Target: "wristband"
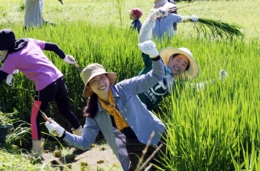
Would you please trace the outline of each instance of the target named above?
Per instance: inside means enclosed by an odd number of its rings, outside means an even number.
[[[64,138],[66,135],[66,131],[64,129],[64,132],[62,136],[59,138],[63,139],[64,139]]]

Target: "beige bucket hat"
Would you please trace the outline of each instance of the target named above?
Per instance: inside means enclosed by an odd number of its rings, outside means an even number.
[[[169,62],[170,58],[173,54],[182,54],[186,56],[189,60],[189,68],[179,77],[177,78],[180,80],[185,81],[189,79],[193,79],[196,78],[199,73],[199,67],[190,50],[186,48],[183,47],[179,48],[174,48],[168,47],[166,48],[165,48],[160,51],[160,55],[165,65],[167,66]]]
[[[81,75],[82,81],[83,81],[85,86],[83,92],[83,97],[90,97],[93,93],[93,92],[88,90],[87,87],[86,87],[90,80],[96,76],[103,74],[107,74],[109,81],[109,82],[111,86],[114,85],[116,78],[116,73],[114,72],[106,72],[102,65],[101,65],[97,63],[93,63],[85,67],[82,71]]]

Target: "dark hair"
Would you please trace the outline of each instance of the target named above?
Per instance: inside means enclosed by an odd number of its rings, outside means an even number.
[[[171,57],[172,59],[179,55],[182,55],[179,53],[175,53],[177,54],[173,54]],[[185,70],[188,70],[190,66],[190,63],[188,59],[188,64]]]
[[[0,48],[4,50],[8,50],[8,52],[6,56],[2,62],[3,64],[9,54],[20,51],[22,49],[26,46],[27,46],[29,40],[24,38],[25,39],[20,39],[16,40],[14,32],[11,29],[8,28],[0,30],[0,40],[1,46]]]
[[[98,98],[97,94],[94,93],[88,98],[86,107],[83,110],[83,116],[85,116],[91,118],[95,118],[96,114],[97,116],[98,108],[98,101],[97,103]]]

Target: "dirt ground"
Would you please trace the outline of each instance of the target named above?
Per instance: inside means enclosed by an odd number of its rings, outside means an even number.
[[[75,149],[74,147],[68,148],[61,150],[48,151],[48,150],[44,151],[42,158],[43,158],[42,162],[48,166],[54,168],[52,169],[57,170],[57,168],[61,168],[58,170],[63,170],[84,171],[122,171],[121,165],[109,146],[105,144],[101,145],[93,145],[93,146],[90,150],[84,151]]]

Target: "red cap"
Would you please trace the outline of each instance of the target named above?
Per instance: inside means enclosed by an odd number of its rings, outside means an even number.
[[[141,9],[137,8],[133,8],[129,11],[132,12],[138,17],[136,18],[140,18],[142,16],[142,12]]]

